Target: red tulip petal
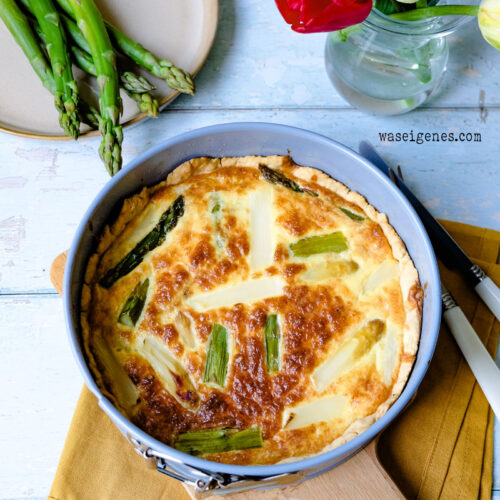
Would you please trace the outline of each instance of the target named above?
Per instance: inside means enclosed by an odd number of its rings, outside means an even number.
[[[281,14],[285,21],[289,24],[296,25],[300,24],[299,15],[299,10],[291,9],[289,5],[291,2],[288,0],[275,0],[278,8]]]
[[[292,25],[293,30],[300,33],[306,33],[327,32],[345,28],[352,25],[357,24],[365,20],[372,8],[372,0],[276,0],[279,9],[286,22]]]

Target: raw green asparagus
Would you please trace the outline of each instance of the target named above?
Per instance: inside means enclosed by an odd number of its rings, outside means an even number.
[[[308,237],[301,239],[294,243],[290,244],[289,248],[292,252],[294,256],[301,257],[306,257],[314,254],[335,252],[333,253],[339,253],[348,249],[346,238],[342,232],[335,232],[328,234]]]
[[[67,48],[65,34],[57,11],[51,0],[29,0],[30,10],[36,18],[47,40],[47,51],[51,65],[55,84],[54,102],[59,114],[59,122],[63,130],[74,139],[78,139],[80,123],[78,113],[78,89],[72,73],[70,58]]]
[[[140,44],[131,39],[117,28],[108,23],[105,24],[115,45],[119,48],[121,52],[127,56],[138,65],[148,70],[155,76],[166,81],[166,82],[172,89],[189,94],[194,94],[194,83],[189,73],[177,67],[170,61],[166,59],[159,59]],[[61,7],[69,16],[74,17],[73,6],[73,2],[82,0],[56,0]]]
[[[137,285],[127,299],[119,315],[118,322],[129,327],[134,327],[141,314],[145,304],[149,286],[149,279],[147,279]]]
[[[124,89],[128,96],[135,101],[140,111],[150,117],[158,117],[159,110],[158,101],[144,88],[150,88],[150,84],[142,77],[131,72],[120,72],[120,86]],[[92,76],[96,76],[97,72],[91,56],[75,45],[71,47],[71,52],[74,60],[80,68]],[[136,89],[135,91],[131,89]]]
[[[155,88],[146,78],[131,71],[120,71],[120,82],[122,87],[127,91],[138,93],[146,93],[155,90]]]
[[[85,99],[80,99],[79,104],[79,114],[81,122],[86,124],[93,129],[98,129],[101,120],[101,116],[97,109],[96,109],[91,105],[84,100]]]
[[[149,116],[154,117],[158,117],[159,109],[158,101],[150,95],[143,95],[155,89],[155,87],[145,78],[131,71],[123,71],[119,68],[120,85],[137,104],[141,112],[145,113]],[[76,23],[66,15],[62,13],[61,17],[68,33],[76,46],[74,44],[71,49],[73,56],[82,69],[95,76],[96,72],[89,71],[94,67],[92,62],[92,67],[87,64],[92,60],[90,56],[90,48],[85,38]]]
[[[273,373],[279,371],[280,359],[280,330],[278,322],[278,318],[276,314],[267,315],[264,334],[265,338],[266,362],[267,369],[269,373]]]
[[[106,167],[111,175],[117,173],[121,167],[122,162],[121,151],[121,145],[123,138],[122,128],[119,124],[119,116],[122,110],[122,105],[119,93],[119,81],[116,63],[116,56],[107,32],[101,15],[93,0],[67,0],[70,6],[78,25],[90,47],[92,57],[97,73],[97,79],[100,90],[99,104],[102,118],[100,123],[99,130],[102,136],[102,141],[98,151]]]
[[[344,207],[339,207],[340,210],[347,216],[351,219],[357,222],[361,222],[366,218]]]
[[[155,76],[165,81],[169,87],[180,92],[192,95],[195,90],[194,83],[190,74],[182,69],[174,65],[170,60],[164,59],[159,59],[139,43],[134,41],[112,25],[108,24],[108,29],[114,42],[120,50],[138,65],[146,69]]]
[[[109,270],[99,282],[102,287],[109,289],[116,281],[130,272],[142,262],[146,254],[161,245],[165,240],[168,232],[174,228],[180,218],[184,213],[184,200],[183,196],[179,196],[169,208],[164,212],[156,226],[115,266]]]
[[[54,95],[56,88],[51,69],[31,27],[28,19],[18,7],[14,0],[0,0],[0,16],[18,44],[25,54],[33,68],[45,87]]]
[[[29,60],[34,70],[41,80],[45,88],[54,95],[56,91],[56,87],[51,69],[32,29],[31,22],[17,6],[13,0],[0,0],[0,16]],[[98,126],[100,115],[95,109],[84,101],[80,100],[79,112],[80,120],[93,128],[97,128]]]
[[[203,380],[203,382],[213,382],[224,388],[227,371],[229,357],[228,346],[228,333],[226,328],[221,325],[215,323],[212,328],[211,335],[210,335]]]
[[[263,443],[262,430],[256,426],[248,429],[242,430],[226,428],[185,432],[178,435],[174,443],[174,447],[180,451],[194,455],[199,455],[254,448],[262,447]]]
[[[306,193],[313,196],[317,197],[318,194],[306,188],[301,187],[298,183],[288,178],[284,175],[276,170],[270,168],[264,165],[259,165],[259,169],[264,179],[269,182],[273,184],[278,184],[283,186],[295,192],[300,193]]]

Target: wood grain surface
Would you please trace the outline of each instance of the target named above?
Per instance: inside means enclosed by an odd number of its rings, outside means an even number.
[[[234,494],[224,495],[225,500],[279,500],[295,500],[328,499],[357,500],[401,500],[405,498],[400,490],[380,464],[376,452],[377,440],[375,440],[343,464],[325,473],[294,486],[262,491],[254,491],[242,492]],[[211,500],[221,499],[221,495],[215,495],[204,497],[198,495],[188,487],[185,487],[193,500],[200,500],[204,498]]]
[[[125,131],[124,148],[125,163],[164,139],[201,126],[234,121],[268,121],[308,128],[356,148],[359,141],[368,138],[392,165],[400,165],[409,185],[436,216],[500,230],[500,54],[482,40],[475,22],[449,37],[450,57],[442,89],[422,108],[404,116],[386,118],[367,115],[349,107],[331,86],[324,70],[323,53],[325,34],[301,36],[288,30],[271,0],[221,0],[219,32],[208,61],[196,78],[197,95],[179,97],[158,120],[148,120]],[[109,179],[97,155],[98,138],[59,142],[25,139],[0,133],[0,375],[3,390],[0,417],[0,499],[46,499],[83,380],[67,343],[61,300],[50,283],[49,270],[53,258],[70,245],[75,230],[92,200]],[[380,140],[380,132],[478,132],[483,135],[481,143],[393,143]],[[500,500],[500,425],[496,425],[493,498]]]

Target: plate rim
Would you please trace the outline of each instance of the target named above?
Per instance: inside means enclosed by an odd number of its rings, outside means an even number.
[[[72,137],[65,135],[54,135],[29,132],[13,129],[0,125],[0,131],[12,135],[20,137],[32,139],[65,141],[72,140]],[[205,63],[212,49],[218,29],[219,19],[219,0],[211,0],[215,18],[215,21],[205,55],[200,63],[191,74],[194,78],[197,75]],[[140,113],[120,125],[125,128],[150,118],[146,113]],[[159,101],[159,108],[160,112],[165,108],[168,103],[172,101],[180,95],[180,91],[176,90],[175,92]],[[99,135],[98,130],[90,130],[80,134],[78,138],[94,137]]]

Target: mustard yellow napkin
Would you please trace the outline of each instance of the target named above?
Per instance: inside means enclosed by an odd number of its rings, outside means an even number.
[[[398,484],[407,497],[425,499],[487,499],[491,498],[493,439],[493,415],[483,394],[447,327],[443,324],[440,331],[439,338],[433,360],[412,404],[382,435],[379,444],[379,452],[382,463]],[[495,353],[500,326],[488,309],[458,273],[450,271],[440,264],[440,270],[442,279],[491,353]],[[500,285],[500,266],[498,262],[500,247],[500,233],[467,225],[443,221],[447,229],[471,258],[483,268],[496,283]]]
[[[415,400],[402,416],[382,435],[379,448],[383,463],[408,497],[425,499],[445,498],[454,499],[489,498],[492,484],[493,418],[486,401],[446,327],[442,326],[434,358]],[[104,500],[118,498],[122,500],[189,500],[188,496],[181,484],[148,468],[142,457],[138,455],[109,419],[98,407],[94,396],[85,387],[78,402],[50,493],[49,498],[60,500]],[[444,222],[448,229],[469,255],[476,259],[496,282],[500,284],[500,265],[496,265],[500,247],[500,233],[460,224]],[[484,305],[456,274],[441,268],[443,280],[491,352],[495,349],[499,325]]]

